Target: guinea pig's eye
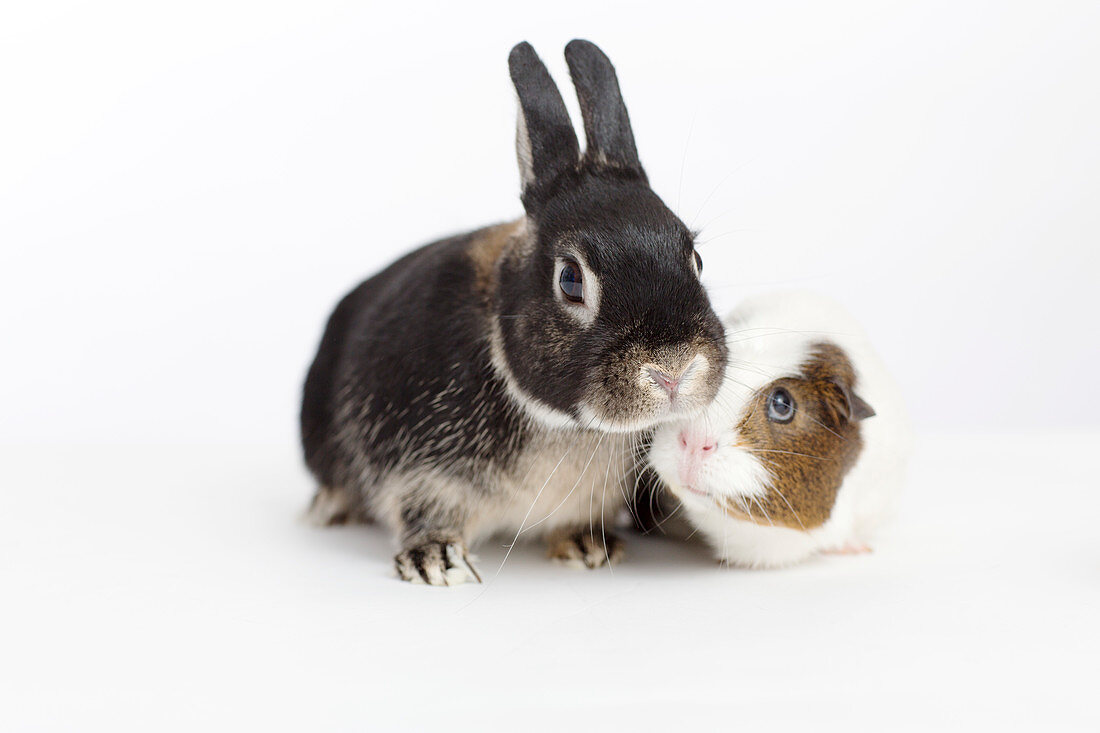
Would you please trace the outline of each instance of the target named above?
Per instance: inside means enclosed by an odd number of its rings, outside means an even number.
[[[696,268],[697,275],[701,275],[703,267],[703,265],[701,257],[697,250],[693,250],[693,254]]]
[[[795,401],[789,392],[783,388],[776,388],[768,397],[767,415],[768,419],[774,422],[783,423],[789,422],[793,419],[796,409]]]
[[[580,266],[575,262],[570,260],[566,260],[563,265],[559,275],[558,282],[560,289],[567,300],[574,303],[583,303],[584,299],[584,293],[582,272]]]

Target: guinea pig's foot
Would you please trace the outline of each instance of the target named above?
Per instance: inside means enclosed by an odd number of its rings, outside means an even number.
[[[625,554],[625,543],[614,534],[602,532],[594,528],[586,528],[553,535],[549,543],[548,556],[551,560],[574,567],[596,568],[606,564],[614,565],[622,560]]]
[[[823,554],[834,555],[850,555],[867,554],[872,552],[871,547],[862,543],[852,542],[848,542],[843,545],[835,548],[826,549],[822,551]]]
[[[467,550],[461,543],[451,542],[430,541],[404,550],[395,557],[395,565],[398,576],[406,581],[437,586],[451,586],[474,581],[480,583],[481,579],[469,560]]]

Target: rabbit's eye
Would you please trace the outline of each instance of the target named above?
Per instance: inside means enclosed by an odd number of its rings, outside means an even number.
[[[574,303],[583,303],[584,297],[583,279],[581,269],[577,263],[572,261],[566,260],[563,265],[558,279],[560,289],[567,300]]]
[[[792,420],[796,411],[795,401],[789,392],[783,388],[777,388],[770,394],[768,399],[767,414],[768,419],[774,422],[781,423],[787,423]]]
[[[697,275],[701,275],[703,267],[703,265],[701,257],[697,250],[693,250],[693,254],[696,268]]]

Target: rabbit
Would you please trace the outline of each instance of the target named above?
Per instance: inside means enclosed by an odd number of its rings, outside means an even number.
[[[373,519],[392,528],[400,548],[394,562],[399,578],[416,583],[451,585],[480,579],[468,550],[476,541],[500,533],[515,538],[532,529],[547,540],[551,559],[591,568],[619,561],[623,545],[605,526],[625,505],[625,490],[636,470],[635,445],[657,423],[703,410],[718,392],[727,359],[725,333],[700,280],[702,263],[689,230],[652,191],[641,165],[613,66],[600,49],[586,40],[573,40],[564,52],[579,99],[587,145],[583,155],[560,93],[530,44],[514,46],[507,61],[519,104],[516,142],[524,217],[429,244],[401,258],[348,293],[332,313],[304,386],[300,426],[306,463],[319,484],[309,515],[319,524]]]
[[[729,348],[737,348],[737,360],[730,360],[718,397],[702,414],[690,419],[665,423],[654,432],[648,458],[662,485],[679,501],[688,521],[708,539],[724,562],[743,567],[766,568],[795,564],[819,552],[866,553],[876,530],[893,515],[912,440],[907,414],[898,389],[855,320],[835,302],[811,293],[774,293],[746,300],[725,319]],[[663,521],[676,509],[653,511],[654,495],[637,499],[638,514],[652,527],[655,515]]]

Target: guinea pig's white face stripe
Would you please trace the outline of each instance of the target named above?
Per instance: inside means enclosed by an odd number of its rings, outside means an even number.
[[[556,299],[564,310],[580,324],[587,327],[594,321],[598,312],[601,291],[598,279],[582,255],[574,250],[570,250],[566,255],[556,258],[554,273],[551,285]],[[583,302],[572,302],[566,295],[561,286],[562,271],[574,264],[580,268],[583,293]]]
[[[816,334],[809,334],[785,328],[728,317],[725,321],[727,332],[727,344],[730,354],[723,382],[717,400],[725,403],[729,410],[737,412],[736,417],[727,418],[731,426],[740,423],[745,408],[756,395],[768,385],[781,378],[799,376],[801,368],[812,352],[812,344],[821,338]]]
[[[655,433],[650,453],[650,463],[673,493],[684,502],[699,509],[721,511],[721,505],[729,500],[751,504],[752,500],[766,496],[773,478],[758,456],[741,445],[736,426],[740,409],[731,409],[729,403],[716,401],[701,415],[692,419],[665,423]],[[684,443],[684,435],[705,436],[701,442],[715,446],[704,456]]]
[[[749,500],[767,496],[772,480],[772,476],[759,457],[737,442],[737,437],[733,434],[724,444],[720,443],[714,460],[704,467],[700,476],[700,486],[716,500],[729,498]],[[746,505],[751,505],[751,501],[746,501]]]

